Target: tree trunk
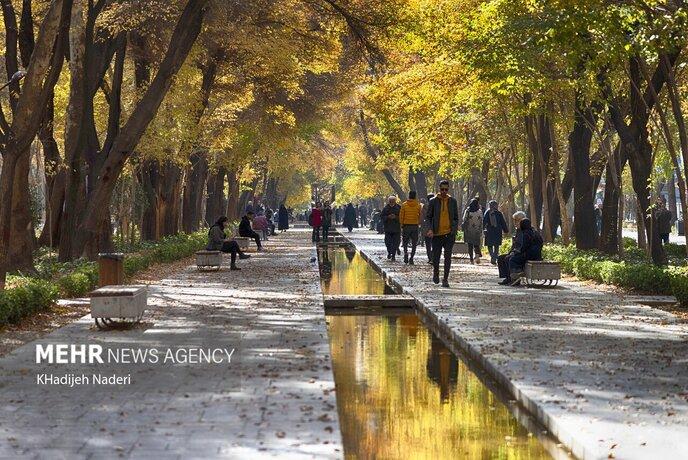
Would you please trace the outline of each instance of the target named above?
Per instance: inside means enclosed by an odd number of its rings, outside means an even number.
[[[220,217],[224,214],[224,184],[226,172],[225,168],[219,168],[218,171],[210,175],[207,182],[206,215],[206,221],[211,225]]]
[[[206,151],[197,151],[192,154],[190,160],[190,166],[187,171],[183,195],[183,231],[189,233],[197,231],[200,227],[200,223],[202,219],[202,211],[204,192],[208,176],[208,164]]]
[[[581,94],[577,93],[575,99],[574,127],[569,137],[570,155],[573,160],[574,206],[574,226],[576,245],[577,249],[589,250],[597,247],[597,236],[594,212],[594,193],[590,167],[590,149],[594,127],[597,121],[597,117],[593,108],[585,105]]]
[[[606,254],[615,255],[619,254],[622,244],[621,235],[619,232],[619,204],[623,197],[621,185],[622,173],[626,163],[625,157],[622,157],[622,150],[620,146],[617,146],[612,156],[609,158],[605,173],[605,187],[602,214],[602,226],[600,238],[600,250]]]

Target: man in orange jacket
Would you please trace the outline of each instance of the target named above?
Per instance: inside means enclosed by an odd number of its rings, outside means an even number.
[[[399,218],[402,229],[402,242],[404,250],[404,262],[413,265],[419,236],[419,226],[422,207],[417,199],[417,192],[413,190],[409,192],[409,199],[402,204]],[[411,243],[411,256],[408,255],[408,246],[409,240]]]

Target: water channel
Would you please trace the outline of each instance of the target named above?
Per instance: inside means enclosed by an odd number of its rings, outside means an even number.
[[[535,429],[539,436],[533,434],[516,419],[514,410],[504,396],[498,397],[469,367],[467,361],[454,355],[423,322],[413,309],[350,309],[327,310],[327,321],[336,387],[338,410],[346,458],[408,458],[531,459],[552,458],[553,442]],[[383,279],[353,247],[319,247],[322,292],[327,295],[389,294],[394,292]],[[554,452],[556,457],[562,457],[561,452]]]

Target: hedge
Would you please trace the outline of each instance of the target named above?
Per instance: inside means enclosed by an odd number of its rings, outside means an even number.
[[[11,287],[0,292],[0,326],[16,322],[29,315],[48,309],[60,298],[84,297],[98,285],[98,268],[96,262],[80,261],[67,264],[60,264],[53,261],[43,261],[38,268],[39,275],[35,277],[11,277]],[[156,243],[150,244],[139,252],[125,255],[124,270],[126,276],[130,277],[157,263],[168,263],[191,256],[207,243],[207,234],[204,230],[190,234],[183,234],[167,237]]]
[[[542,253],[545,259],[560,262],[563,272],[574,275],[579,278],[660,295],[674,295],[682,306],[688,306],[688,267],[680,266],[658,267],[646,261],[646,257],[635,253],[625,255],[628,260],[611,259],[607,256],[593,251],[579,251],[574,246],[546,245]]]

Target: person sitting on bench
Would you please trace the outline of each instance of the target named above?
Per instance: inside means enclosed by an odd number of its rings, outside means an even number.
[[[512,215],[515,232],[515,234],[512,238],[512,245],[509,252],[506,254],[499,255],[497,259],[497,264],[499,273],[499,277],[504,279],[498,284],[503,285],[507,285],[511,284],[511,281],[509,267],[509,260],[514,254],[518,252],[520,248],[518,246],[521,232],[520,227],[521,221],[526,218],[526,214],[522,211],[518,211]]]
[[[520,223],[520,228],[521,232],[519,236],[518,249],[509,259],[509,265],[511,284],[513,286],[520,284],[520,278],[522,277],[525,266],[528,261],[538,261],[542,260],[543,239],[537,230],[532,227],[530,219],[525,218]]]
[[[228,220],[227,216],[221,216],[209,230],[208,236],[209,242],[206,249],[210,251],[220,251],[231,254],[231,270],[240,270],[236,265],[236,258],[238,253],[240,259],[248,259],[250,256],[242,252],[237,242],[235,241],[228,240],[224,231],[225,225]]]
[[[254,231],[251,225],[251,223],[254,217],[254,211],[248,211],[242,218],[238,230],[239,236],[251,238],[255,240],[257,247],[257,251],[262,251],[262,247],[260,238],[259,234]]]

